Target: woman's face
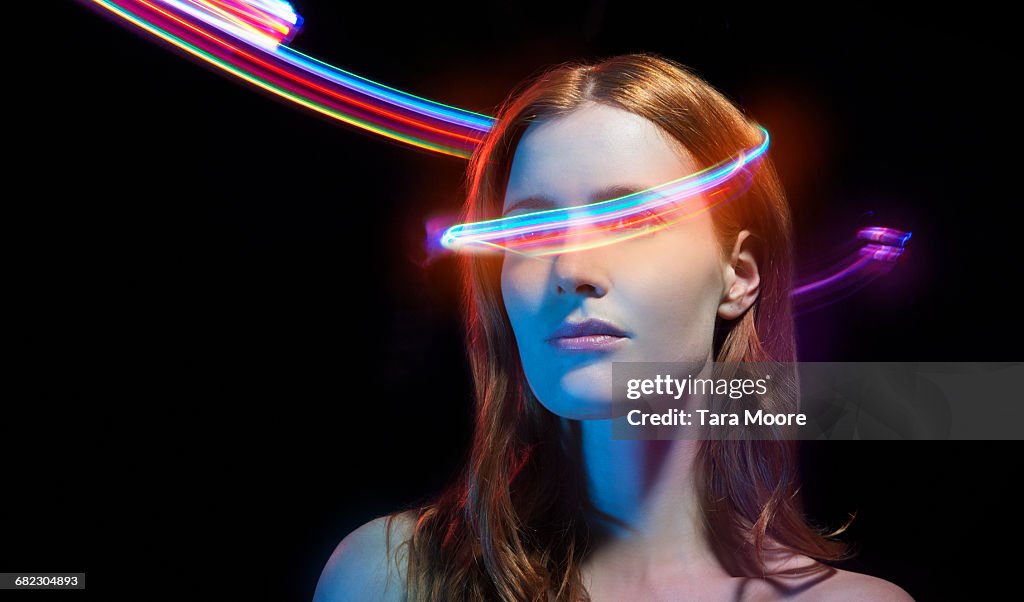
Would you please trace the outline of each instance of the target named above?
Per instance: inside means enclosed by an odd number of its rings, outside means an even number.
[[[692,218],[630,239],[586,250],[531,258],[506,252],[501,273],[502,295],[515,335],[527,379],[535,395],[551,412],[569,419],[611,418],[612,362],[701,362],[712,359],[714,326],[731,274],[730,261],[716,240],[709,211],[700,211]],[[621,109],[593,102],[565,116],[531,124],[515,151],[503,208],[506,215],[586,204],[648,188],[692,174],[699,169],[690,154],[654,123]]]

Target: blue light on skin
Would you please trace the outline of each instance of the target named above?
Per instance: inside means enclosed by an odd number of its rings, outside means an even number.
[[[743,230],[726,254],[722,252],[707,211],[692,218],[632,239],[589,249],[537,257],[506,253],[502,259],[501,289],[529,386],[541,403],[559,417],[581,421],[587,478],[593,503],[630,525],[617,533],[614,542],[599,549],[584,568],[586,579],[608,580],[646,571],[654,564],[679,567],[702,577],[725,575],[700,533],[692,481],[693,441],[644,441],[612,440],[612,361],[710,362],[716,317],[731,319],[745,311],[756,298],[758,279],[755,259],[743,243],[750,234]],[[609,191],[642,190],[692,174],[699,169],[692,156],[654,123],[624,110],[592,103],[567,115],[530,125],[516,148],[503,208],[523,211],[568,208],[603,198]],[[607,347],[586,351],[558,350],[546,339],[565,321],[576,322],[591,318],[605,320],[628,334]],[[571,232],[564,244],[573,245]]]

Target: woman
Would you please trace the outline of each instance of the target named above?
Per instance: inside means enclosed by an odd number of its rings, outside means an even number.
[[[611,437],[611,361],[796,361],[790,302],[791,267],[790,215],[772,163],[765,159],[739,197],[675,224],[612,244],[538,257],[509,252],[496,256],[463,254],[468,344],[478,408],[471,459],[455,483],[433,503],[373,520],[345,537],[325,567],[315,600],[562,600],[733,599],[789,597],[906,600],[910,597],[895,585],[873,577],[836,570],[824,563],[845,557],[845,547],[806,524],[801,512],[794,441],[634,441]],[[650,54],[633,54],[590,64],[564,64],[537,77],[502,105],[495,126],[470,161],[465,222],[539,210],[568,207],[619,196],[681,178],[759,145],[761,132],[737,107],[682,65]]]

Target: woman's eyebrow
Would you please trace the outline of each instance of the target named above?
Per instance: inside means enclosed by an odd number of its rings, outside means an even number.
[[[541,210],[554,208],[557,205],[547,197],[542,195],[533,195],[514,202],[504,210],[505,215],[517,209],[522,209]]]
[[[599,189],[591,194],[588,203],[593,203],[625,196],[647,189],[651,187],[631,184],[615,184]],[[532,195],[514,202],[502,212],[506,214],[518,209],[544,210],[556,208],[557,204],[545,195]]]

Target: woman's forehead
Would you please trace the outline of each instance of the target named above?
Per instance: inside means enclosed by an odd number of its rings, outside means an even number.
[[[657,125],[643,117],[618,108],[600,104],[590,104],[565,115],[531,124],[520,140],[514,156],[505,197],[506,208],[526,197],[545,196],[561,206],[590,202],[595,192],[617,187],[634,187],[647,188],[688,175],[698,170],[695,161]]]

